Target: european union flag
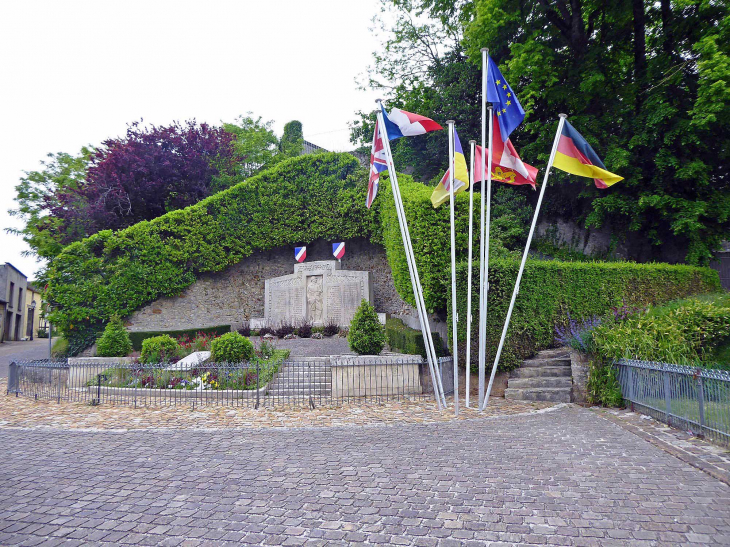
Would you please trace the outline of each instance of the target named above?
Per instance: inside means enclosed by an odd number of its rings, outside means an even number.
[[[511,133],[523,120],[525,116],[525,112],[518,100],[512,89],[503,77],[496,64],[488,55],[487,58],[488,67],[487,74],[487,101],[494,104],[494,114],[498,119],[501,137],[504,143],[508,140]]]

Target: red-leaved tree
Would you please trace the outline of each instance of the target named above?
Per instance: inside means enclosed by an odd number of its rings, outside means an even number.
[[[229,185],[235,180],[236,164],[233,151],[235,136],[221,128],[189,121],[183,123],[176,122],[166,127],[144,127],[136,122],[129,126],[125,137],[107,140],[94,154],[84,182],[58,197],[58,201],[49,207],[51,215],[61,219],[66,226],[82,226],[86,236],[105,229],[120,229],[144,220],[150,220],[171,211],[191,205]],[[68,243],[79,237],[70,236]]]

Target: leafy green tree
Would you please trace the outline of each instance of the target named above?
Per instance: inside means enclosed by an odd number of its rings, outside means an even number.
[[[368,84],[382,89],[389,103],[440,120],[454,117],[463,139],[479,135],[480,49],[486,46],[517,93],[527,113],[525,122],[511,137],[524,160],[539,167],[547,161],[559,112],[566,112],[609,167],[626,179],[608,190],[598,191],[590,181],[555,172],[546,199],[545,216],[569,218],[593,227],[606,224],[624,239],[634,232],[658,246],[671,243],[684,250],[687,262],[705,264],[730,229],[730,21],[727,3],[702,0],[694,3],[662,1],[645,5],[641,0],[591,0],[580,2],[533,0],[484,0],[450,3],[439,0],[382,0],[396,12],[397,21],[375,60]],[[415,166],[415,175],[425,181],[445,166],[446,139],[436,133],[417,139],[400,139],[394,149],[397,163]],[[351,135],[359,143],[372,138],[372,115],[362,114]]]
[[[103,357],[124,357],[132,351],[132,343],[128,333],[124,327],[122,321],[117,315],[112,316],[103,333],[97,342],[97,355]]]
[[[226,131],[235,135],[236,139],[233,144],[235,158],[239,166],[240,174],[245,178],[249,177],[261,170],[271,166],[279,160],[279,141],[272,129],[272,121],[263,122],[261,117],[254,118],[250,112],[245,116],[239,116],[234,123],[225,123],[223,126]]]
[[[302,123],[296,120],[293,120],[285,124],[283,134],[279,144],[279,151],[286,157],[293,157],[299,155],[303,149],[303,128]]]
[[[83,226],[77,223],[65,225],[61,219],[49,213],[55,208],[60,206],[59,196],[77,190],[84,181],[94,149],[90,147],[83,147],[78,155],[72,155],[65,153],[48,154],[48,160],[42,162],[43,170],[27,172],[15,188],[16,192],[15,200],[18,207],[9,211],[10,215],[19,218],[25,223],[25,227],[21,229],[8,228],[8,232],[20,235],[30,248],[25,254],[34,255],[40,259],[47,259],[55,257],[65,245],[69,235],[74,239],[79,239],[84,236]],[[69,208],[82,205],[71,202]]]
[[[385,330],[379,319],[374,307],[368,301],[363,299],[354,316],[350,324],[348,335],[348,343],[351,350],[361,355],[379,355],[385,344],[386,339]]]

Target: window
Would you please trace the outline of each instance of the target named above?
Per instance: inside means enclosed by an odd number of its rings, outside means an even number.
[[[10,289],[8,297],[8,308],[12,308],[12,304],[15,286],[14,282],[10,282]]]
[[[18,291],[18,295],[17,310],[22,313],[23,309],[23,299],[22,301],[23,289],[19,287]]]

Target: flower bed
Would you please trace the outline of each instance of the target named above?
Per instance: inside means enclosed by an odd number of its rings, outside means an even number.
[[[86,384],[89,388],[97,386],[119,388],[193,390],[254,390],[266,385],[272,378],[289,354],[289,350],[275,350],[270,358],[256,362],[233,364],[205,363],[191,366],[188,370],[172,370],[169,364],[133,364],[109,368],[103,371],[100,383],[98,377],[90,378]]]

